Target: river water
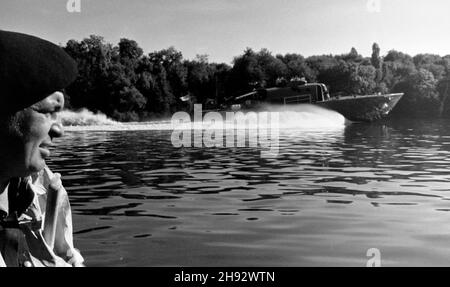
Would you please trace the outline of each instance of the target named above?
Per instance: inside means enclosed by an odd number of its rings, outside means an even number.
[[[51,169],[61,173],[72,203],[75,243],[85,257],[87,266],[365,266],[371,255],[366,255],[370,248],[379,250],[382,266],[397,266],[450,265],[450,120],[430,121],[407,120],[363,124],[359,123],[345,124],[338,118],[328,119],[329,125],[319,124],[316,116],[307,127],[280,129],[278,157],[263,158],[259,147],[198,148],[188,147],[176,148],[171,144],[171,130],[131,128],[116,130],[69,129],[48,163]]]

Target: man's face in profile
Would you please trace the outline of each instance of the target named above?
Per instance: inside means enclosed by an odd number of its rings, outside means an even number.
[[[27,176],[44,168],[45,166],[45,159],[50,156],[50,152],[49,148],[53,145],[52,139],[63,135],[63,129],[58,117],[58,112],[62,110],[64,106],[64,95],[60,92],[55,92],[44,99],[23,110],[16,113],[9,124],[8,131],[1,131],[0,146],[0,170],[6,171],[7,175],[13,177],[22,177]]]

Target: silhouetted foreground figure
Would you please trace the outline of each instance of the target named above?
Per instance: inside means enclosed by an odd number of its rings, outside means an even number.
[[[76,78],[77,70],[75,62],[58,46],[39,38],[15,32],[0,31],[0,266],[82,266],[83,258],[73,245],[71,211],[67,193],[62,185],[59,174],[53,173],[46,167],[45,159],[49,157],[53,139],[63,135],[63,130],[56,114],[64,107],[63,89]]]

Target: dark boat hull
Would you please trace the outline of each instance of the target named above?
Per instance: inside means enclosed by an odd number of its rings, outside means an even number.
[[[281,97],[276,101],[269,102],[265,101],[252,101],[251,103],[233,104],[224,109],[203,110],[202,112],[205,113],[210,111],[219,112],[225,112],[229,111],[233,112],[240,111],[246,112],[251,111],[272,111],[272,105],[278,106],[281,105],[287,108],[292,105],[305,104],[311,104],[335,111],[341,114],[347,119],[351,121],[357,121],[370,122],[382,119],[386,117],[396,105],[403,95],[403,93],[398,93],[394,94],[375,95],[355,96],[350,96],[331,98],[329,100],[321,101],[311,102],[311,98],[306,98],[306,101],[299,101],[286,103],[286,98]],[[291,96],[287,98],[293,98]]]
[[[292,79],[286,87],[275,87],[255,90],[234,98],[226,104],[225,110],[229,110],[233,111],[240,110],[272,110],[273,106],[281,105],[288,109],[290,105],[309,104],[317,105],[327,109],[333,110],[341,114],[347,119],[351,121],[364,121],[369,122],[381,119],[387,116],[398,102],[404,93],[390,94],[364,95],[337,97],[330,97],[328,90],[325,84],[321,83],[307,83],[303,81]]]
[[[360,96],[350,96],[330,99],[330,100],[320,102],[316,102],[315,104],[328,109],[336,111],[343,115],[346,119],[353,121],[364,121],[369,122],[381,119],[387,116],[403,95],[403,93],[399,93],[395,94],[376,95]]]

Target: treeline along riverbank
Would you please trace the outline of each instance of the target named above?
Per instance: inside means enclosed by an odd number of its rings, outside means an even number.
[[[135,121],[166,117],[177,111],[188,110],[193,102],[207,105],[212,102],[221,103],[227,98],[251,91],[255,86],[268,87],[280,85],[294,77],[303,77],[310,82],[321,82],[327,85],[332,95],[357,95],[392,92],[404,92],[405,95],[393,111],[391,116],[404,117],[450,117],[450,55],[442,57],[438,55],[424,54],[413,56],[394,50],[389,51],[385,56],[381,56],[379,46],[374,42],[371,57],[363,57],[353,47],[348,54],[311,56],[306,58],[299,54],[274,55],[265,48],[257,52],[248,47],[242,54],[235,57],[231,66],[224,63],[209,63],[207,55],[199,55],[193,60],[183,59],[182,52],[172,47],[146,54],[136,41],[122,38],[116,46],[107,42],[100,36],[93,35],[80,41],[70,39],[63,48],[78,62],[79,77],[66,91],[66,100],[71,109],[86,108],[95,112],[99,111],[119,121]]]

